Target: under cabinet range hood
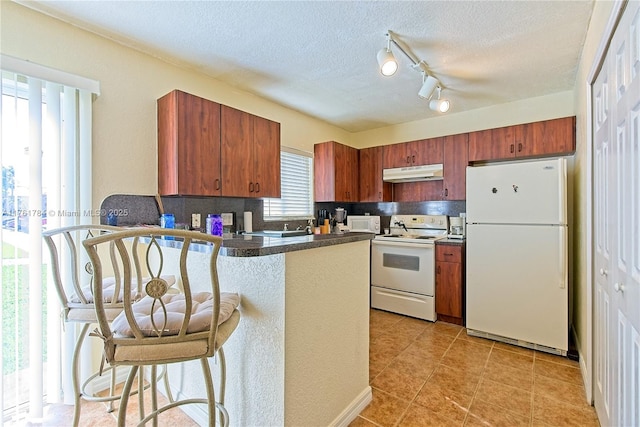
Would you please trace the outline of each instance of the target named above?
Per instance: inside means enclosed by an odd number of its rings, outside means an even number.
[[[443,180],[443,164],[432,164],[430,165],[426,165],[403,167],[399,168],[383,169],[383,181],[388,182],[396,183],[415,182],[420,181]]]

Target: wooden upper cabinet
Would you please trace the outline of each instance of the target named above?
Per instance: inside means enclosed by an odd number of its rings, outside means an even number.
[[[252,116],[253,120],[253,136],[254,144],[253,148],[254,166],[255,170],[254,177],[256,184],[254,196],[256,197],[281,198],[281,162],[280,123],[275,122],[258,116]]]
[[[575,152],[575,116],[538,122],[522,125],[522,142],[516,144],[516,157],[528,156],[566,155]]]
[[[280,124],[224,105],[221,108],[221,127],[222,195],[233,197],[280,197]]]
[[[383,182],[382,172],[383,168],[383,146],[378,146],[359,150],[359,169],[360,173],[359,198],[359,202],[376,202],[391,201],[392,193],[392,184],[387,182]]]
[[[466,168],[468,164],[468,134],[458,134],[444,137],[444,148],[443,171],[444,180],[443,185],[443,200],[466,200]]]
[[[433,139],[419,140],[396,144],[387,145],[383,146],[383,168],[396,168],[400,167],[413,166],[442,163],[443,153],[443,138],[431,138]]]
[[[497,160],[517,158],[550,156],[572,154],[575,150],[575,117],[564,118],[517,125],[469,133],[469,161]]]
[[[314,144],[314,193],[316,202],[358,202],[359,167],[358,150],[354,148],[332,141]]]
[[[469,147],[468,152],[469,161],[490,160],[506,158],[506,157],[513,156],[508,145],[500,144],[493,144],[492,137],[493,132],[490,128],[489,130],[478,131],[469,133],[468,140]]]
[[[221,195],[220,166],[220,104],[181,91],[175,90],[157,100],[158,148],[158,193],[162,195],[183,195],[216,196]]]

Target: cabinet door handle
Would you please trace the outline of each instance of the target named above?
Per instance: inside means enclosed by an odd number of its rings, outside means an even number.
[[[412,162],[410,163],[415,164],[415,155],[412,155]]]
[[[260,192],[260,185],[261,184],[257,183],[255,185],[255,192],[258,193]]]
[[[249,191],[250,193],[254,192],[254,186],[253,182],[250,182],[249,185]]]
[[[451,253],[444,253],[445,256],[452,256],[455,254]]]
[[[514,144],[510,144],[510,153],[514,153]]]
[[[522,152],[522,143],[519,143],[518,146],[518,152]]]
[[[379,199],[381,202],[382,198],[382,194],[383,193],[379,192]]]
[[[219,190],[220,188],[220,179],[218,178],[216,178],[216,190]]]
[[[411,160],[410,156],[407,156],[406,163],[409,164],[410,164]]]
[[[437,274],[440,274],[441,272],[441,266],[438,266],[437,269]]]
[[[448,190],[446,187],[444,191],[444,196],[447,197],[448,197]]]

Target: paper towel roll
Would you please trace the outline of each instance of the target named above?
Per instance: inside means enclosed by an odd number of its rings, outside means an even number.
[[[252,212],[248,211],[250,212],[244,212],[243,219],[244,217],[244,228],[245,232],[251,232],[253,231],[252,226]]]

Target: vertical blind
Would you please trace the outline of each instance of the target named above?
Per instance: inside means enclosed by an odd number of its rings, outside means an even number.
[[[58,298],[51,284],[48,252],[43,254],[42,229],[91,222],[91,141],[92,93],[99,93],[96,82],[2,55],[2,68],[0,113],[2,118],[0,152],[3,176],[2,201],[3,212],[0,233],[3,249],[0,255],[1,276],[0,315],[2,319],[2,341],[0,391],[2,415],[0,424],[20,422],[26,416],[30,419],[42,418],[44,395],[49,403],[58,401],[63,390],[67,402],[74,400],[70,380],[70,360],[75,338],[75,328],[69,326],[63,332]],[[77,83],[88,88],[68,86]]]
[[[305,219],[313,216],[313,158],[311,153],[304,152],[286,147],[282,147],[281,152],[281,198],[277,199],[273,198],[264,200],[264,219],[268,220],[299,219]]]

